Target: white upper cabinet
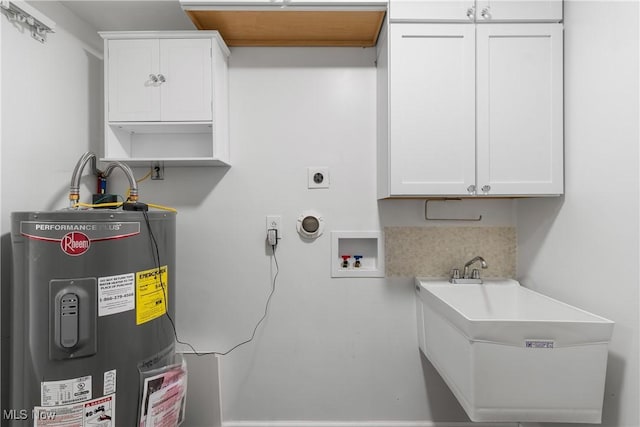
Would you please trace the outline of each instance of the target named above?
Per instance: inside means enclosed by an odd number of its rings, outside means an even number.
[[[560,24],[496,24],[477,26],[477,190],[481,194],[500,195],[529,194],[561,194],[563,189],[563,71],[562,28]]]
[[[135,39],[133,40],[109,40],[108,45],[108,121],[212,121],[212,112],[211,39]]]
[[[559,22],[563,20],[563,4],[562,0],[476,0],[475,13],[476,11],[476,22]]]
[[[393,147],[389,165],[391,192],[395,194],[459,194],[475,183],[474,79],[475,59],[474,30],[470,25],[423,25],[405,24],[391,27],[390,36],[391,50],[389,93],[389,124]]]
[[[439,21],[458,22],[473,22],[475,15],[475,0],[392,0],[389,3],[389,12],[391,21],[416,21],[435,22]]]
[[[164,81],[160,83],[162,107],[161,121],[212,121],[213,106],[212,75],[212,39],[166,39],[160,41],[161,52],[159,69]]]
[[[390,23],[387,35],[381,38],[378,51],[378,198],[399,197],[503,197],[559,195],[563,193],[563,59],[562,24],[540,23],[502,24]]]
[[[562,0],[390,0],[389,5],[390,18],[392,22],[412,21],[419,22],[556,22],[563,20]]]
[[[228,116],[228,49],[217,31],[142,32],[100,32],[105,41],[105,135],[103,160],[114,160],[143,164],[153,161],[164,161],[176,165],[229,165]]]
[[[160,107],[160,91],[157,82],[153,82],[152,78],[158,73],[159,61],[159,45],[158,40],[111,40],[108,45],[107,57],[108,61],[107,73],[109,77],[107,99],[108,97],[108,121],[159,121],[161,116]]]

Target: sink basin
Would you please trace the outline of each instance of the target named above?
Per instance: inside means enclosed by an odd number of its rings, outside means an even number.
[[[600,423],[608,347],[614,322],[548,297],[522,286],[515,280],[486,281],[482,284],[451,284],[447,281],[416,278],[417,312],[420,348],[438,371],[459,401],[472,421],[491,422],[567,422]]]

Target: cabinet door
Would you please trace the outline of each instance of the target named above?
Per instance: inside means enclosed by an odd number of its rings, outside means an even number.
[[[154,83],[151,76],[155,76],[158,72],[159,54],[159,45],[158,40],[109,40],[108,45],[107,93],[108,97],[108,121],[160,121],[160,90],[157,83]]]
[[[390,0],[389,5],[389,14],[391,22],[400,21],[411,21],[434,22],[442,21],[455,22],[472,22],[475,14],[475,0]]]
[[[392,195],[468,195],[467,188],[475,183],[474,71],[475,67],[474,26],[465,24],[404,24],[390,24],[390,84],[389,88],[390,186]]]
[[[161,39],[160,44],[160,74],[164,81],[160,85],[161,90],[162,108],[161,121],[212,121],[212,64],[211,39]]]
[[[522,22],[560,22],[563,18],[563,7],[562,0],[477,0],[476,9],[476,18],[477,22],[497,22],[501,21]]]
[[[477,114],[478,186],[479,194],[498,195],[534,195],[559,194],[563,192],[563,79],[562,24],[488,24],[477,27]]]

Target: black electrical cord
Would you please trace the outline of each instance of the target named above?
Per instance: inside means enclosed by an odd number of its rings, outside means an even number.
[[[210,351],[212,352],[198,352],[191,343],[183,341],[179,339],[175,323],[169,312],[167,305],[165,314],[171,324],[175,339],[177,343],[188,346],[196,356],[215,355],[223,356],[227,355],[238,348],[253,341],[258,328],[265,319],[268,313],[269,306],[276,289],[276,280],[279,273],[279,267],[276,255],[276,245],[271,245],[272,252],[276,268],[276,272],[273,278],[271,290],[266,302],[264,312],[262,316],[256,324],[251,334],[250,338],[235,345],[225,352]],[[159,248],[157,241],[151,227],[147,211],[142,211],[149,234],[152,247],[153,255],[158,271],[161,288],[163,292],[165,305],[168,301],[166,288],[162,280],[161,267]]]
[[[272,245],[272,252],[274,259],[276,267],[276,272],[273,278],[271,291],[267,299],[265,306],[264,312],[262,316],[256,324],[253,330],[250,338],[246,340],[235,345],[225,352],[211,352],[199,354],[196,352],[195,354],[199,356],[209,354],[214,354],[222,356],[226,355],[230,353],[237,348],[249,343],[254,339],[257,330],[260,325],[265,319],[268,313],[268,309],[273,295],[276,289],[276,280],[279,273],[279,268],[277,259],[276,254],[275,245]]]

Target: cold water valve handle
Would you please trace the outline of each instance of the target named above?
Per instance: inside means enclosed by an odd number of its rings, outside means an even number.
[[[361,266],[361,262],[360,260],[364,257],[361,255],[354,255],[355,262],[354,265],[355,268],[360,268]]]

